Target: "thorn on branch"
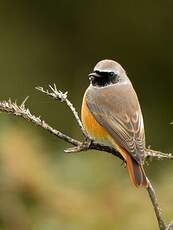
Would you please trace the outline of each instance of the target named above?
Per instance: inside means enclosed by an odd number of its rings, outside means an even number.
[[[55,83],[53,88],[50,84],[49,87],[51,90],[52,91],[46,90],[44,90],[44,88],[39,86],[34,88],[38,89],[37,90],[47,95],[52,97],[57,100],[57,99],[61,101],[62,102],[64,102],[67,98],[67,96],[68,92],[63,93],[62,91],[58,90],[57,89]]]
[[[173,155],[170,153],[163,153],[159,151],[153,150],[149,148],[147,150],[146,148],[145,159],[149,158],[153,158],[151,159],[155,158],[159,160],[162,159],[173,159]]]
[[[84,137],[88,139],[89,139],[89,137],[85,130],[79,117],[78,113],[72,103],[68,100],[67,95],[68,97],[68,92],[63,93],[63,92],[59,90],[58,91],[56,86],[54,83],[54,86],[49,85],[49,87],[51,91],[47,90],[44,90],[44,88],[39,86],[35,88],[45,94],[61,101],[61,102],[65,102],[70,109],[75,119],[81,130]]]

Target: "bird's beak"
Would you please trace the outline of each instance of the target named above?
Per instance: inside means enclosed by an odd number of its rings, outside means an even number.
[[[97,77],[101,77],[99,73],[95,72],[93,72],[88,75],[90,80],[91,80],[96,77],[99,78]]]

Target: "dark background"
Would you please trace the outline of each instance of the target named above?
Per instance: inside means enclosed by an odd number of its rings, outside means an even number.
[[[172,88],[173,82],[173,4],[171,0],[161,1],[136,1],[91,0],[73,1],[68,0],[58,1],[0,1],[0,95],[1,101],[10,98],[20,103],[26,96],[30,96],[27,105],[35,115],[39,115],[50,124],[60,130],[77,138],[82,138],[79,130],[68,108],[63,104],[56,102],[35,90],[34,86],[42,86],[46,87],[50,84],[56,83],[58,89],[69,92],[69,98],[79,112],[83,95],[88,85],[88,74],[97,62],[105,58],[117,60],[126,70],[138,94],[144,116],[147,144],[153,148],[165,152],[173,152],[173,143],[172,139],[173,129],[170,123],[173,119],[173,110],[172,106],[173,92]],[[0,226],[2,230],[23,230],[28,229],[35,230],[48,230],[61,229],[66,230],[91,229],[95,230],[116,229],[156,229],[157,223],[147,193],[143,190],[137,190],[131,186],[126,170],[121,165],[119,160],[108,154],[96,152],[92,152],[70,155],[63,154],[63,149],[70,146],[42,130],[26,122],[12,116],[1,113],[0,128]],[[153,161],[146,167],[146,171],[157,191],[160,202],[167,221],[173,220],[173,175],[172,162],[168,160],[162,161]]]

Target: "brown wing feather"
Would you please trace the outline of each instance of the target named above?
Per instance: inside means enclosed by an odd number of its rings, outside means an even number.
[[[109,86],[102,88],[90,86],[87,91],[86,96],[86,102],[89,109],[99,124],[105,128],[116,142],[121,146],[126,149],[135,160],[140,163],[144,160],[145,142],[145,138],[143,120],[141,111],[137,96],[130,82],[129,82],[125,84],[117,84]]]

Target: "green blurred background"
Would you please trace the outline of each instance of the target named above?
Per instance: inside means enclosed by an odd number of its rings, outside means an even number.
[[[88,74],[99,60],[106,58],[115,59],[123,65],[135,87],[139,97],[144,116],[147,144],[164,152],[173,152],[173,143],[172,139],[173,129],[170,123],[173,119],[172,101],[173,97],[173,2],[169,0],[164,1],[112,0],[105,1],[96,0],[30,1],[7,1],[0,0],[0,99],[18,99],[19,104],[28,94],[30,97],[27,104],[33,114],[41,115],[43,119],[58,129],[74,137],[82,139],[80,132],[68,108],[63,104],[56,102],[35,90],[34,86],[42,86],[46,87],[54,82],[60,90],[69,92],[69,98],[74,104],[77,110],[80,111],[82,97],[88,85]],[[108,154],[94,151],[68,155],[62,150],[70,146],[43,130],[27,122],[9,115],[0,113],[0,229],[5,230],[103,230],[128,229],[153,230],[157,229],[157,224],[152,207],[147,194],[143,189],[138,190],[131,185],[127,172],[121,165],[121,161]],[[152,161],[146,168],[146,172],[156,189],[165,218],[168,222],[173,219],[173,167],[171,161]]]

